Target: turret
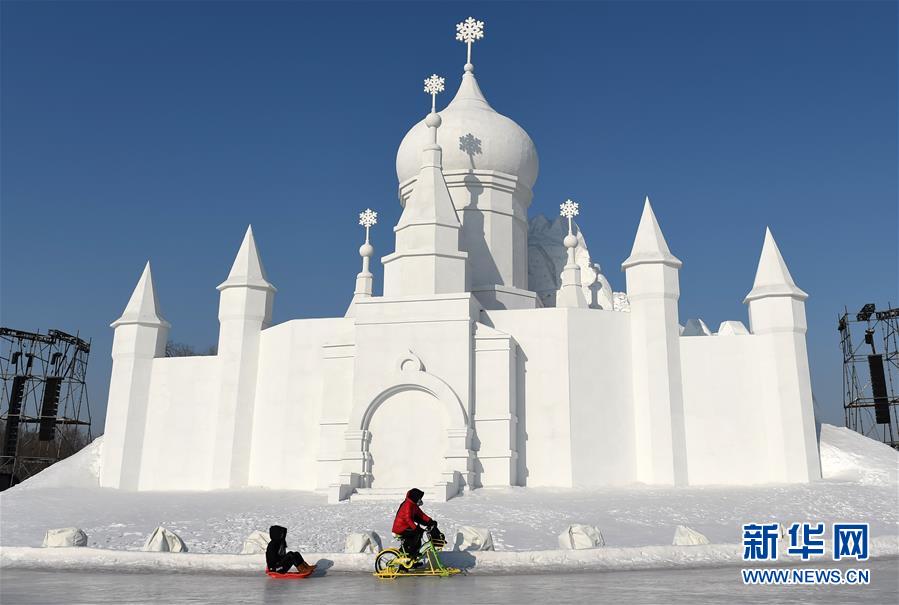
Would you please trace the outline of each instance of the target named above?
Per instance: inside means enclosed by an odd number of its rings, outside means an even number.
[[[100,486],[136,490],[139,486],[141,462],[149,396],[149,389],[154,357],[164,357],[170,324],[161,317],[149,262],[148,261],[121,317],[110,325],[114,330],[112,353],[113,361],[105,426],[100,481]]]
[[[373,291],[373,275],[370,270],[370,259],[374,252],[374,248],[370,243],[370,228],[377,223],[377,212],[367,209],[359,215],[359,224],[365,228],[365,242],[359,249],[359,253],[362,259],[362,270],[357,276],[353,298],[345,314],[345,317],[353,317],[355,311],[354,307],[358,301],[371,298]]]
[[[534,294],[528,290],[528,232],[527,213],[533,197],[533,188],[539,172],[539,162],[536,147],[527,132],[511,119],[495,110],[485,97],[475,76],[475,69],[470,56],[465,64],[459,88],[451,102],[440,112],[442,123],[437,137],[442,149],[443,174],[461,223],[460,250],[468,254],[468,289],[486,309],[511,309],[536,308],[538,303]],[[421,120],[407,133],[398,150],[396,161],[400,202],[405,205],[417,189],[421,148],[431,140],[426,120]],[[484,36],[484,22],[468,19],[457,26],[457,39],[470,47]]]
[[[220,394],[217,408],[211,488],[243,487],[248,483],[249,463],[256,381],[261,331],[270,325],[275,288],[266,278],[254,237],[252,227],[248,228],[227,279],[217,287],[220,292],[219,318],[220,328],[217,353],[220,364]]]
[[[625,270],[630,311],[634,409],[635,413],[635,441],[637,456],[637,480],[647,483],[683,485],[687,483],[686,443],[681,373],[678,308],[680,260],[671,254],[647,196],[631,254],[621,266]]]
[[[768,393],[765,414],[768,420],[765,427],[771,438],[771,443],[784,443],[784,450],[769,450],[769,468],[783,469],[783,482],[804,482],[821,477],[805,334],[807,330],[804,301],[809,296],[795,284],[770,230],[767,228],[753,287],[743,302],[749,306],[751,332],[760,339],[761,380]]]
[[[557,294],[556,307],[588,308],[588,304],[583,292],[581,277],[581,270],[576,261],[575,250],[579,241],[573,232],[572,218],[579,212],[577,203],[567,199],[560,207],[562,216],[568,219],[568,232],[563,241],[566,251],[567,259],[561,275],[561,286]]]
[[[442,172],[442,149],[437,143],[437,131],[441,124],[441,118],[433,109],[425,121],[430,131],[430,141],[423,149],[421,166],[413,193],[407,201],[399,221],[395,228],[395,252],[381,259],[384,266],[384,295],[392,297],[405,296],[424,296],[438,294],[466,292],[466,254],[460,250],[460,224]],[[442,78],[434,83],[432,91],[443,90]]]

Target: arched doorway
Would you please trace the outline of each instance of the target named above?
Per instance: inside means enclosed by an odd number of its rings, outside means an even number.
[[[420,389],[406,389],[394,393],[385,399],[372,414],[368,426],[370,437],[369,447],[370,483],[371,488],[406,489],[418,486],[426,487],[438,484],[442,479],[445,465],[447,420],[441,403],[433,395]]]

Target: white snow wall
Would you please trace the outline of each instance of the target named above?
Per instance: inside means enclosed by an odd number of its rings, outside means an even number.
[[[495,328],[512,335],[520,349],[518,393],[518,449],[519,457],[518,484],[530,486],[590,486],[624,484],[635,481],[633,414],[631,398],[630,327],[628,314],[591,309],[546,308],[533,310],[488,311],[487,316]]]
[[[800,364],[800,370],[792,374],[786,371],[796,360],[779,358],[786,353],[772,348],[768,334],[727,336],[692,336],[680,338],[688,462],[688,476],[690,484],[748,484],[809,481],[820,478],[820,465],[814,440],[813,415],[800,418],[799,410],[808,403],[793,395],[803,389],[811,393],[807,365]],[[813,453],[810,465],[790,464],[795,460],[807,458],[810,449]],[[783,411],[795,413],[792,417]]]

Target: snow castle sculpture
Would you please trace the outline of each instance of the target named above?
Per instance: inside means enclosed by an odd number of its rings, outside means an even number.
[[[795,285],[770,231],[766,233],[755,281],[747,298],[751,330],[731,320],[714,336],[682,336],[678,312],[680,260],[671,253],[647,198],[632,249],[623,264],[628,292],[613,294],[572,221],[579,206],[570,200],[560,205],[567,223],[536,219],[529,232],[527,213],[538,172],[537,150],[525,130],[489,106],[475,78],[470,44],[483,36],[483,23],[469,19],[457,27],[470,52],[457,94],[444,110],[436,112],[436,95],[445,88],[442,77],[427,78],[424,90],[433,96],[431,112],[405,135],[396,157],[402,215],[395,227],[395,250],[384,257],[383,296],[374,295],[369,230],[378,220],[370,209],[359,216],[367,236],[360,250],[363,266],[345,316],[326,319],[297,319],[270,326],[275,290],[264,271],[252,229],[248,229],[220,294],[218,352],[216,356],[164,358],[169,325],[161,316],[149,262],[121,317],[114,322],[113,362],[100,481],[104,487],[143,490],[205,490],[251,486],[324,491],[332,500],[398,497],[413,485],[440,499],[483,486],[555,486],[743,484],[810,481],[820,477],[805,337],[804,292]],[[551,231],[560,241],[547,244]]]

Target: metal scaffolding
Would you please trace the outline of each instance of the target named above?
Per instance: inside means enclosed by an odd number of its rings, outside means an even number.
[[[846,309],[839,318],[838,327],[843,358],[843,402],[846,427],[898,449],[899,445],[899,345],[899,308],[890,308],[884,311],[877,311],[874,304],[866,304],[853,318]],[[864,329],[864,337],[855,345],[852,336],[853,329],[857,332]]]
[[[0,451],[0,489],[19,483],[62,458],[75,452],[91,441],[91,418],[86,387],[86,376],[90,344],[78,337],[58,330],[49,330],[46,335],[0,327],[0,377],[2,381],[2,406],[0,410],[0,430],[3,436],[3,445]]]

